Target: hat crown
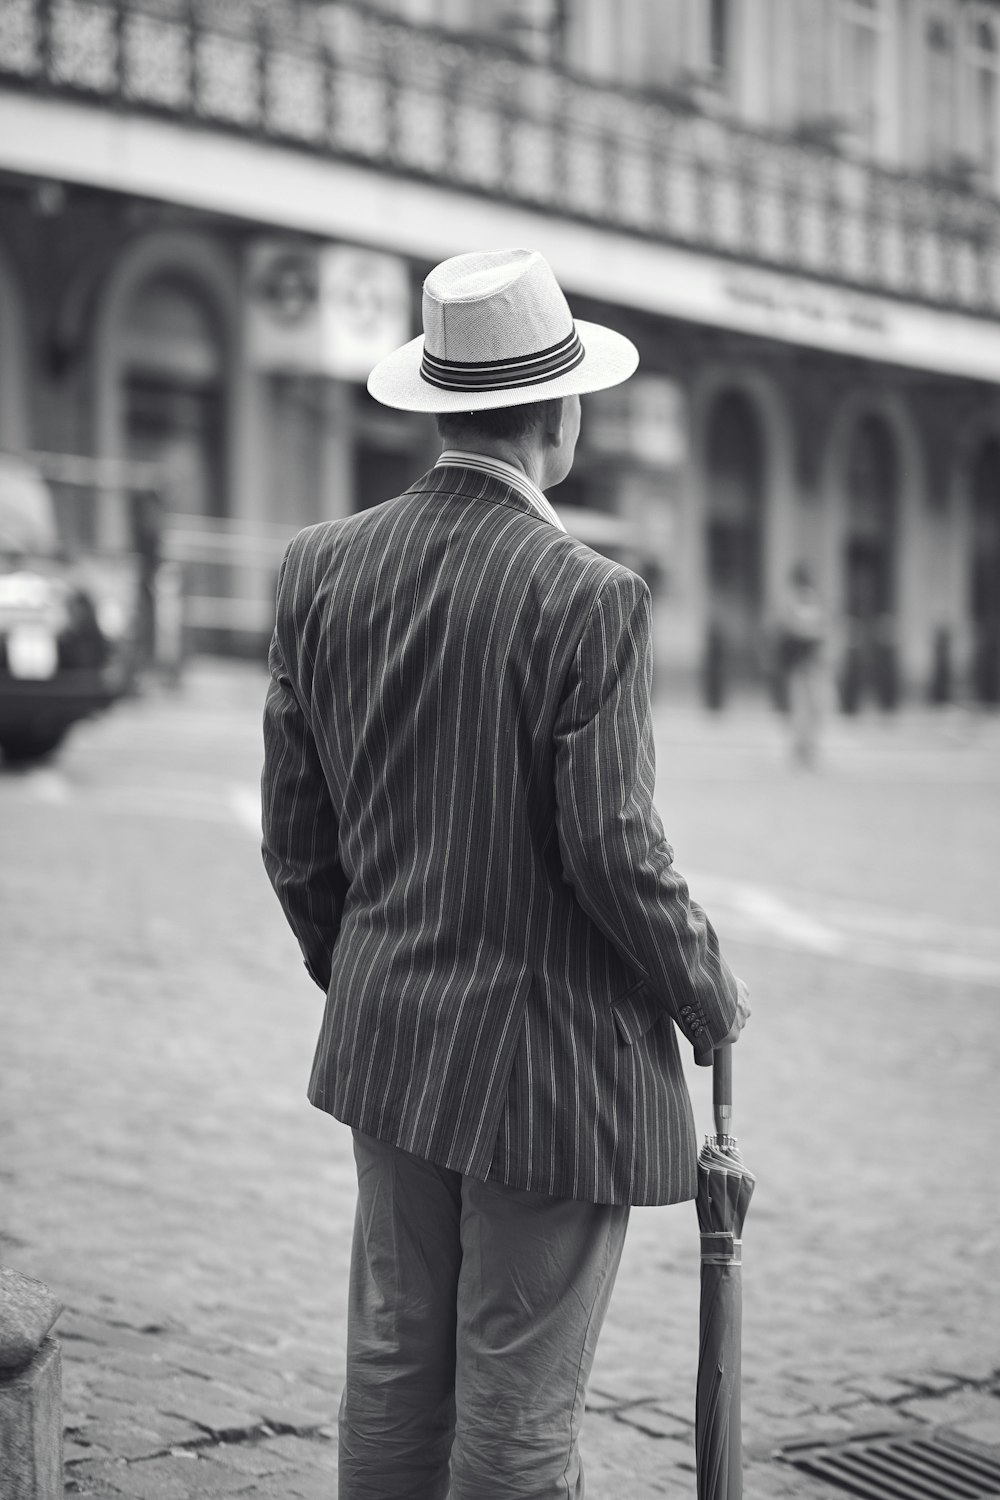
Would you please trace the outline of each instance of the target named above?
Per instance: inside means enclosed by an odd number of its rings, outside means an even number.
[[[574,319],[549,263],[536,250],[505,249],[455,255],[429,272],[423,286],[423,333],[383,358],[371,369],[367,390],[382,403],[402,410],[442,412],[485,410],[581,394],[618,384],[634,372],[639,352],[625,336],[595,323]]]
[[[425,351],[438,359],[459,364],[482,365],[534,355],[558,345],[572,335],[574,326],[570,309],[547,261],[537,251],[517,249],[463,254],[444,261],[429,274],[424,284],[422,304]]]

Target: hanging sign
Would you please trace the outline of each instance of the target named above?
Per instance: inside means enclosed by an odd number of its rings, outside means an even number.
[[[250,245],[247,261],[248,342],[251,360],[258,369],[315,374],[364,381],[375,362],[411,337],[411,300],[408,268],[403,258],[348,246],[317,246],[291,240],[265,240]]]
[[[320,257],[321,346],[324,372],[347,379],[365,380],[374,364],[412,337],[410,284],[406,264],[400,257],[342,246],[325,248]]]

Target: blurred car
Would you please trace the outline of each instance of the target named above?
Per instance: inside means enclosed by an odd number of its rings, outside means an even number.
[[[81,507],[76,497],[59,506],[38,465],[21,456],[0,452],[0,747],[7,762],[27,762],[51,754],[73,723],[107,707],[132,688],[137,660],[138,561],[127,548],[111,554],[81,539]]]

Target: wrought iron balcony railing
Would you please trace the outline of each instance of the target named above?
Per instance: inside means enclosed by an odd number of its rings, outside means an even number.
[[[1000,203],[992,198],[875,168],[819,146],[749,131],[717,118],[567,75],[535,62],[380,17],[355,2],[305,6],[244,0],[0,0],[0,81],[187,120],[423,178],[596,224],[914,300],[1000,317]]]

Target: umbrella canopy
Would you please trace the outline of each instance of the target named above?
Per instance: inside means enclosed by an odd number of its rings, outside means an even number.
[[[728,1133],[731,1114],[731,1046],[716,1051],[714,1081],[716,1136],[707,1138],[698,1160],[697,1212],[701,1234],[701,1289],[699,1365],[696,1394],[696,1447],[699,1500],[742,1500],[742,1448],[740,1402],[742,1293],[741,1233],[756,1179],[744,1166],[735,1137]]]

